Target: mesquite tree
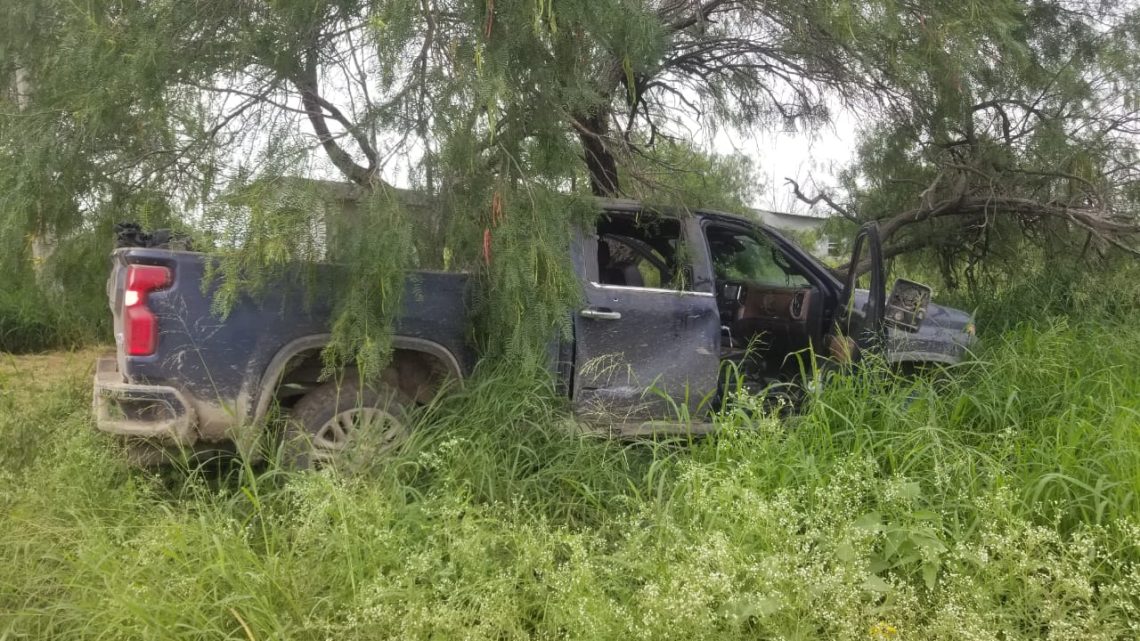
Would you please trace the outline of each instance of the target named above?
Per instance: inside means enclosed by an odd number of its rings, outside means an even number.
[[[0,185],[6,240],[48,228],[62,237],[112,216],[180,215],[216,225],[223,302],[263,284],[305,249],[315,201],[288,194],[273,178],[293,174],[349,180],[359,192],[357,233],[345,236],[345,260],[357,266],[345,285],[332,355],[378,362],[386,347],[382,331],[398,300],[403,268],[421,263],[474,266],[492,283],[480,305],[487,325],[512,329],[486,333],[490,350],[515,354],[538,348],[576,293],[562,254],[567,224],[592,208],[575,195],[643,195],[691,202],[689,175],[717,167],[693,155],[692,132],[728,129],[743,135],[764,127],[814,127],[828,121],[833,105],[859,111],[868,127],[860,164],[845,177],[845,196],[798,192],[805,200],[825,201],[851,220],[882,219],[891,252],[934,246],[974,252],[1007,213],[1031,233],[1086,234],[1100,246],[1131,248],[1135,230],[1132,152],[1135,56],[1135,13],[1104,3],[1055,0],[527,0],[93,0],[87,3],[29,0],[0,8],[0,73],[9,82],[0,131]],[[383,179],[398,174],[435,204],[412,209]],[[417,224],[442,238],[416,243]],[[678,168],[676,181],[660,168]]]
[[[1117,255],[1140,256],[1140,154],[1140,17],[1135,8],[1114,3],[1036,2],[1008,6],[986,30],[960,33],[947,27],[943,14],[899,14],[900,34],[939,50],[962,51],[961,55],[942,58],[940,65],[916,67],[920,73],[903,104],[864,133],[857,161],[844,175],[838,193],[808,190],[789,180],[795,194],[808,203],[825,203],[828,210],[853,223],[878,220],[888,256],[916,254],[924,261],[936,261],[948,286],[955,287],[963,276],[975,288],[982,271],[1005,272],[1025,262],[1027,254],[1042,254],[1053,267]]]

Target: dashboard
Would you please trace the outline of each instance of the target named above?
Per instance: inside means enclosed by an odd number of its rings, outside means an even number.
[[[784,288],[741,282],[725,282],[720,288],[722,316],[727,321],[735,321],[755,319],[792,321],[801,322],[807,319],[813,303],[814,289],[809,286],[801,286]],[[734,301],[723,293],[727,291],[738,294]]]

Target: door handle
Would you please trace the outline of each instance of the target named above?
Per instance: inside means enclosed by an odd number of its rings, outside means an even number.
[[[587,308],[580,311],[580,317],[598,320],[621,320],[621,313],[612,310]]]

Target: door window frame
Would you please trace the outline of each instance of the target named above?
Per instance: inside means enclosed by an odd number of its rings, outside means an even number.
[[[601,282],[599,271],[598,256],[599,235],[596,224],[580,230],[580,242],[582,261],[581,267],[587,286],[604,291],[632,291],[715,298],[715,278],[712,274],[706,239],[697,216],[674,217],[646,211],[603,210],[602,215],[632,218],[650,216],[678,221],[680,234],[679,238],[685,250],[678,255],[678,265],[689,267],[694,277],[689,289],[682,289],[606,284]]]
[[[707,253],[707,260],[710,269],[714,269],[712,276],[715,282],[716,277],[712,254],[706,230],[709,226],[715,226],[743,232],[753,236],[758,243],[762,242],[776,251],[780,252],[786,261],[800,272],[801,277],[808,281],[809,286],[824,292],[831,292],[829,284],[817,274],[816,270],[804,265],[800,258],[788,249],[786,240],[762,226],[745,221],[739,221],[716,218],[705,218],[700,225],[704,249]]]

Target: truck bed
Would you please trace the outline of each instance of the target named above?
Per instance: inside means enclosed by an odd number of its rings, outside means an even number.
[[[266,377],[274,358],[299,342],[318,344],[329,334],[333,304],[344,267],[335,265],[295,266],[273,281],[274,286],[257,295],[243,295],[224,318],[210,310],[217,283],[202,284],[209,258],[202,253],[146,248],[122,248],[113,253],[113,269],[107,287],[114,320],[116,355],[100,362],[95,387],[105,395],[146,398],[134,409],[120,403],[113,413],[97,401],[102,429],[130,436],[135,423],[166,424],[163,433],[137,434],[186,445],[200,439],[210,441],[226,439],[227,429],[254,420],[264,387],[277,384]],[[468,373],[475,359],[467,343],[469,275],[438,272],[412,272],[408,274],[395,333],[408,340],[418,340],[438,346],[451,355],[461,374]],[[146,295],[149,309],[158,317],[158,344],[152,356],[127,356],[123,343],[123,299],[127,267],[132,264],[166,266],[174,277],[170,286]],[[150,413],[132,422],[131,411]]]

